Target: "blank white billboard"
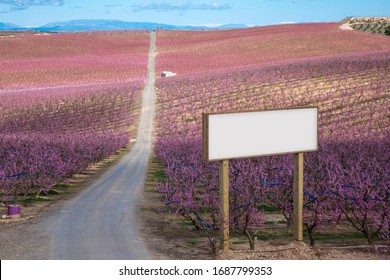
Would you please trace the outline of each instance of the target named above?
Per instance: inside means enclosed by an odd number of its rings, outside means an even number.
[[[317,150],[318,118],[318,108],[300,108],[298,109],[293,109],[266,111],[212,114],[203,114],[203,159],[211,161],[218,160],[279,154],[312,151]]]

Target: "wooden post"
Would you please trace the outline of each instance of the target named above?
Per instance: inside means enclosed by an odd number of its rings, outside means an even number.
[[[221,217],[222,219],[220,229],[221,227],[221,234],[220,245],[223,252],[229,252],[229,161],[227,160],[220,161],[219,178],[219,192]]]
[[[303,241],[303,172],[304,162],[303,153],[294,153],[294,182],[293,189],[294,195],[293,230],[294,239],[299,241]]]

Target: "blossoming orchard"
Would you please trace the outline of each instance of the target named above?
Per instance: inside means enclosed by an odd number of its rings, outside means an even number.
[[[156,64],[163,69],[171,69],[179,74],[177,78],[157,80],[158,98],[156,155],[164,167],[165,179],[158,186],[164,202],[173,212],[186,218],[205,236],[212,250],[217,251],[220,224],[218,163],[209,163],[202,160],[202,113],[263,110],[316,106],[319,110],[319,144],[317,152],[306,153],[304,160],[304,189],[303,224],[311,245],[315,245],[315,233],[321,229],[348,223],[357,231],[362,233],[370,245],[377,239],[389,239],[390,191],[390,121],[389,117],[390,99],[390,51],[389,39],[383,36],[367,37],[363,33],[340,31],[335,24],[310,24],[302,25],[276,26],[235,31],[195,32],[160,32],[157,42],[159,54]],[[230,230],[246,235],[251,248],[255,249],[255,240],[264,226],[265,216],[264,207],[272,206],[281,211],[286,220],[287,227],[292,226],[293,210],[293,155],[274,156],[231,160],[229,168],[230,216]]]
[[[154,184],[165,209],[188,220],[196,231],[204,238],[212,251],[217,252],[221,220],[221,210],[219,206],[219,164],[202,160],[202,114],[314,107],[318,108],[318,150],[304,154],[303,228],[310,244],[314,247],[318,231],[345,225],[362,234],[369,245],[389,241],[390,227],[390,37],[338,29],[339,23],[313,23],[270,26],[232,30],[200,31],[156,31],[156,112],[154,132],[154,152],[164,177]],[[113,31],[54,34],[47,36],[26,35],[0,39],[0,200],[6,204],[25,196],[46,193],[57,184],[121,149],[134,139],[141,93],[146,81],[149,40],[149,31]],[[293,222],[293,154],[230,160],[229,171],[229,227],[232,233],[245,237],[252,250],[266,223],[267,208],[275,209],[283,216],[287,230],[291,229]],[[173,71],[178,76],[166,78],[158,77],[165,70]],[[261,137],[270,137],[270,130]]]

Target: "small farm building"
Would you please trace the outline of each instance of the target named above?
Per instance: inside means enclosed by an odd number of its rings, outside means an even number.
[[[162,77],[173,77],[177,75],[176,73],[168,71],[162,71],[161,76]]]

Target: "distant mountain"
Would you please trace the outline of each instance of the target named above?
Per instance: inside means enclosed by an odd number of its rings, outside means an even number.
[[[117,20],[71,20],[73,21],[59,22],[55,22],[44,25],[40,27],[36,28],[36,30],[45,31],[78,31],[101,30],[113,30],[136,29],[155,29],[160,26],[162,26],[162,24],[146,22],[125,22]],[[170,29],[174,26],[168,25],[164,25],[164,28]]]
[[[244,24],[227,24],[223,25],[220,26],[214,28],[216,29],[232,29],[243,28],[247,28],[248,26]]]
[[[104,20],[86,19],[84,20],[76,20],[61,22],[55,22],[44,25],[39,27],[31,28],[26,28],[20,27],[16,25],[5,23],[0,23],[0,30],[31,30],[47,32],[63,32],[80,31],[103,30],[124,30],[145,29],[149,30],[154,29],[179,30],[194,30],[217,29],[244,28],[248,26],[241,24],[228,24],[215,27],[199,26],[180,26],[164,24],[149,22],[126,22],[118,20]]]
[[[0,30],[10,30],[14,31],[15,30],[22,30],[23,28],[17,25],[12,24],[8,23],[0,22]]]

